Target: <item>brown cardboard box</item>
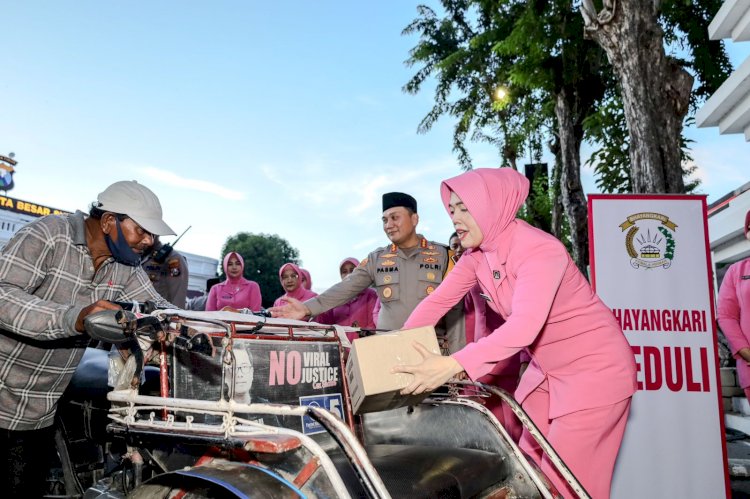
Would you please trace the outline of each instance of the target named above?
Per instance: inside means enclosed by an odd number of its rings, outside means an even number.
[[[418,403],[429,394],[402,396],[399,392],[411,382],[413,376],[409,374],[389,372],[394,366],[418,364],[422,361],[422,357],[412,344],[416,340],[433,353],[440,354],[434,327],[428,326],[407,330],[395,331],[354,340],[346,368],[346,372],[352,404],[352,408],[355,414],[381,411]]]

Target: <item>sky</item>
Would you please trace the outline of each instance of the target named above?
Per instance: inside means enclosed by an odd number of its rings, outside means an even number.
[[[278,234],[299,250],[301,262],[312,274],[313,289],[320,292],[339,280],[338,265],[346,257],[362,258],[375,248],[388,243],[381,226],[381,195],[389,191],[405,191],[419,200],[419,233],[446,244],[453,227],[439,200],[440,181],[462,173],[452,150],[452,121],[443,118],[427,135],[416,134],[417,125],[433,104],[431,90],[410,96],[401,89],[416,70],[403,64],[418,38],[400,33],[416,16],[418,3],[437,5],[436,1],[383,0],[379,2],[324,1],[129,1],[0,1],[1,36],[0,41],[0,154],[16,153],[15,187],[8,196],[66,210],[87,210],[100,191],[118,180],[138,180],[159,195],[166,221],[178,234],[193,226],[175,247],[179,250],[218,259],[226,238],[239,232]],[[717,128],[686,130],[709,203],[749,181],[744,163],[749,147],[742,135],[720,136]],[[475,167],[499,167],[497,152],[485,146],[471,145]],[[735,68],[750,51],[747,46],[728,43]],[[582,172],[585,193],[597,192],[590,168]]]

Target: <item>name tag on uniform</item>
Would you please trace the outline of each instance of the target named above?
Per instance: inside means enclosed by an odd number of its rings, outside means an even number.
[[[483,299],[488,302],[492,302],[492,300],[489,295],[482,293],[480,293],[479,296]]]

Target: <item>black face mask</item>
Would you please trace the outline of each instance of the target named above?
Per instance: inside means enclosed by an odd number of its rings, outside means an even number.
[[[119,219],[116,219],[117,235],[118,235],[117,242],[114,242],[108,234],[105,234],[105,240],[109,250],[116,262],[129,266],[135,267],[141,265],[141,256],[132,249],[128,244],[122,232]]]

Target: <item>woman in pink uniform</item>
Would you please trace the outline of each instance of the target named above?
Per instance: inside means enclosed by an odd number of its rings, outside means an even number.
[[[729,343],[732,354],[736,360],[736,367],[740,385],[744,389],[746,397],[750,400],[750,257],[730,265],[722,281],[719,293],[718,304],[718,322]],[[746,238],[750,239],[750,210],[745,217],[744,233]]]
[[[373,318],[373,312],[376,306],[379,301],[377,293],[373,288],[366,288],[354,298],[345,304],[335,307],[317,316],[315,321],[324,324],[335,324],[343,326],[350,326],[373,330],[376,328],[376,316]],[[361,263],[356,258],[350,257],[343,260],[339,265],[341,279],[343,280]],[[351,341],[359,337],[358,333],[354,332],[346,332],[347,336]]]
[[[317,293],[307,289],[303,285],[303,275],[300,268],[296,264],[290,263],[285,263],[279,270],[279,278],[282,286],[286,293],[275,300],[273,306],[281,306],[287,303],[286,297],[291,297],[300,301],[304,301],[317,296]]]
[[[418,365],[397,367],[393,371],[414,373],[414,380],[403,393],[420,393],[432,390],[464,370],[473,381],[491,372],[496,363],[526,348],[532,360],[521,379],[515,397],[593,498],[608,498],[615,461],[625,429],[632,395],[636,391],[635,364],[633,353],[612,313],[594,293],[558,239],[514,217],[528,195],[529,183],[524,176],[509,168],[473,170],[442,183],[441,195],[466,252],[440,286],[418,305],[404,325],[404,329],[433,324],[477,283],[481,286],[481,298],[505,320],[501,326],[449,357],[432,354],[420,345],[415,345],[425,359]],[[528,433],[524,430],[520,445],[537,463],[564,496],[575,497],[574,493],[552,467]]]
[[[299,267],[301,283],[304,288],[310,290],[311,290],[312,286],[311,275],[308,270],[307,270],[303,268]]]
[[[230,252],[223,258],[223,264],[226,280],[211,287],[206,303],[205,311],[213,311],[220,310],[226,307],[239,310],[245,308],[255,311],[261,310],[262,298],[260,288],[256,282],[248,280],[243,277],[244,261],[241,255],[235,252]]]

